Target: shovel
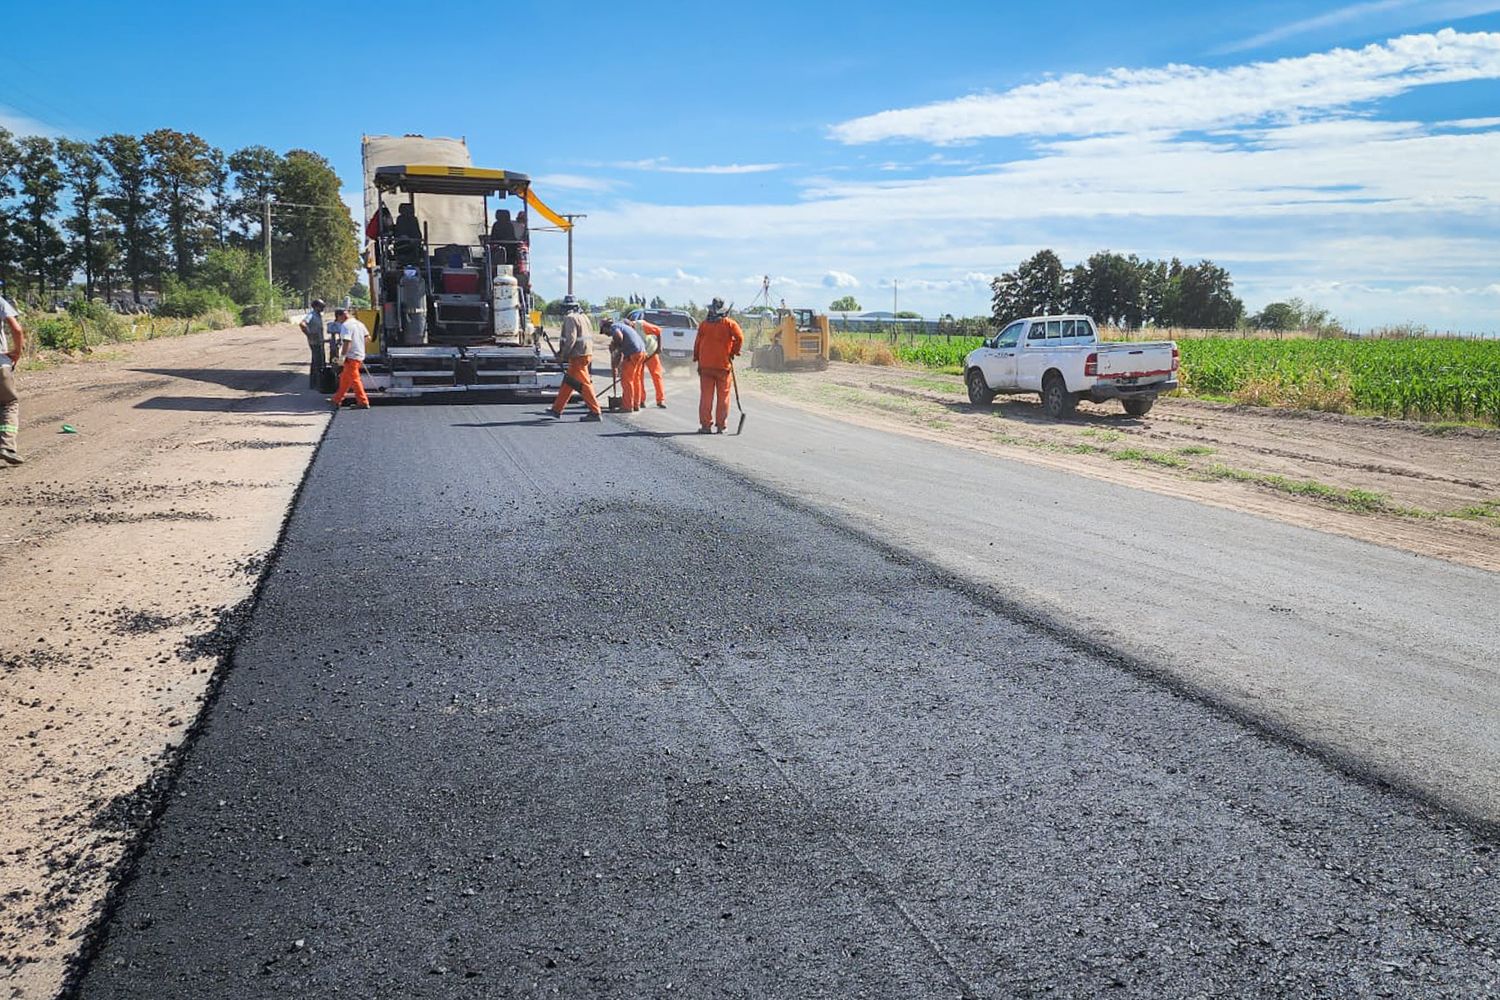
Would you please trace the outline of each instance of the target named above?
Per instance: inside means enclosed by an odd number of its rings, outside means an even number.
[[[730,366],[731,383],[733,387],[736,406],[739,412],[739,419],[735,433],[737,437],[742,431],[746,419],[746,415],[740,400],[737,377],[731,359]]]

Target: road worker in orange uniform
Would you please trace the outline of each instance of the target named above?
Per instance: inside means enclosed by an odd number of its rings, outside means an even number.
[[[601,409],[594,392],[590,373],[593,345],[592,324],[575,299],[570,294],[563,299],[564,314],[559,355],[567,364],[567,373],[551,408],[552,417],[561,418],[564,409],[575,389],[581,394],[589,412],[582,417],[582,421],[602,421]]]
[[[601,326],[601,330],[611,337],[611,351],[619,357],[620,380],[623,408],[626,413],[640,411],[644,403],[644,384],[643,373],[646,354],[646,343],[641,334],[627,321],[606,320]]]
[[[362,382],[360,373],[366,354],[366,342],[369,336],[367,328],[344,307],[335,309],[335,322],[329,328],[335,339],[333,361],[341,361],[340,380],[331,401],[334,408],[340,408],[346,395],[352,391],[359,409],[370,409],[370,403]]]
[[[733,359],[739,355],[744,342],[743,334],[739,324],[727,315],[722,299],[714,298],[710,304],[707,316],[698,328],[693,354],[700,375],[699,434],[724,433],[728,418]]]
[[[664,388],[664,375],[660,352],[662,332],[660,327],[645,320],[643,316],[636,323],[646,342],[646,359],[644,365],[644,372],[649,373],[654,391],[655,405],[659,408],[666,408]],[[645,391],[643,378],[640,396],[644,401]]]

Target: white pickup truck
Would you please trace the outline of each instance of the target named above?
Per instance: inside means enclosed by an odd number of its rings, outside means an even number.
[[[1085,315],[1031,317],[1013,322],[965,357],[965,381],[970,401],[977,406],[989,406],[997,394],[1039,393],[1044,411],[1055,420],[1069,415],[1082,398],[1097,402],[1119,398],[1128,414],[1141,417],[1149,411],[1158,395],[1178,387],[1179,351],[1174,341],[1099,343],[1094,322]]]
[[[688,313],[679,310],[637,309],[630,312],[627,318],[633,321],[643,318],[647,322],[654,324],[662,329],[660,348],[662,356],[669,361],[687,361],[692,358],[698,325]]]

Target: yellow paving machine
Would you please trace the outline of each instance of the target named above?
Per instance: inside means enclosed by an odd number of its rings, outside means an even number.
[[[368,258],[372,304],[372,350],[366,361],[366,386],[373,396],[409,396],[448,392],[551,393],[561,385],[564,370],[532,313],[528,209],[563,231],[571,224],[540,201],[527,174],[469,166],[466,146],[455,140],[365,137]],[[394,156],[433,153],[438,162],[391,161]]]

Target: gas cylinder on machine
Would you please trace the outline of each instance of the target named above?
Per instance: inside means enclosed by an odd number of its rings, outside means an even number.
[[[426,300],[426,284],[419,272],[413,267],[406,267],[403,272],[398,288],[398,299],[401,321],[398,328],[403,332],[398,339],[401,344],[407,346],[419,346],[427,343],[426,326],[427,315]]]
[[[521,324],[519,286],[511,265],[498,265],[492,284],[492,302],[496,339],[503,344],[520,344]]]

